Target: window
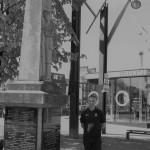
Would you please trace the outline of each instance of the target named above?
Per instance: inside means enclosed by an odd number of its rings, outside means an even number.
[[[150,105],[147,103],[150,102],[150,93],[149,95],[149,99],[147,96],[147,91],[146,87],[147,83],[150,83],[150,77],[130,77],[128,78],[121,78],[111,79],[111,83],[110,92],[111,93],[107,94],[107,113],[106,117],[108,121],[120,122],[129,123],[143,123],[150,122]],[[149,89],[149,94],[150,92],[150,87]]]

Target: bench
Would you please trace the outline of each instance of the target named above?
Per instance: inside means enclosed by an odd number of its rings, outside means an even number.
[[[132,134],[141,134],[150,135],[150,131],[138,130],[127,130],[126,135],[126,139],[129,140],[129,135]]]

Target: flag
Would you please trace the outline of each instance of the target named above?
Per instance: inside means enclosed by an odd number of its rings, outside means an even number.
[[[107,39],[108,35],[107,37],[108,23],[108,5],[105,1],[105,3],[102,9],[101,8],[100,17],[100,38],[99,45],[100,43],[99,47],[100,51],[99,66],[99,84],[102,85],[103,83],[104,77],[104,73],[108,72],[107,71]]]
[[[100,18],[100,50],[102,53],[102,54],[106,55],[105,54],[107,47],[107,37],[108,23],[108,7],[106,3],[105,4],[102,10],[101,9]]]

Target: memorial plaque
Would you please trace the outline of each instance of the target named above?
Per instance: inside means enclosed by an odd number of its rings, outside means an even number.
[[[14,107],[6,107],[6,113],[4,130],[5,134],[4,139],[4,144],[5,150],[36,150],[37,140],[37,109],[33,108]]]
[[[51,125],[50,128],[44,129],[43,132],[43,150],[59,150],[60,148],[60,125]]]
[[[42,136],[43,135],[42,141],[43,149],[41,150],[60,150],[60,109],[54,108],[56,109],[50,108],[52,109],[44,109],[43,114],[43,132]]]

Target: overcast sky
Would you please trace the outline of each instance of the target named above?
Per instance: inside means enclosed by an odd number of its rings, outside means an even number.
[[[135,10],[129,5],[116,31],[108,47],[108,62],[107,71],[113,71],[124,70],[137,69],[141,67],[139,54],[139,50],[144,52],[143,58],[143,68],[150,68],[150,40],[149,36],[150,32],[150,20],[149,16],[150,12],[150,0],[141,0],[142,5],[140,9]],[[81,17],[81,54],[86,54],[87,59],[81,59],[80,66],[87,66],[90,68],[97,68],[97,73],[99,70],[99,35],[100,37],[99,30],[99,16],[96,20],[88,34],[85,34],[87,30],[94,18],[91,13],[84,4],[81,9],[82,14]],[[108,4],[108,35],[114,23],[121,10],[124,6],[127,0],[107,0]],[[87,0],[87,2],[91,7],[96,14],[104,1],[104,0]],[[64,64],[62,68],[59,72],[65,74],[67,79],[69,77],[70,63]],[[72,7],[68,6],[64,8],[69,18],[71,19],[71,8]],[[70,51],[70,44],[66,43],[64,47],[68,51]]]

